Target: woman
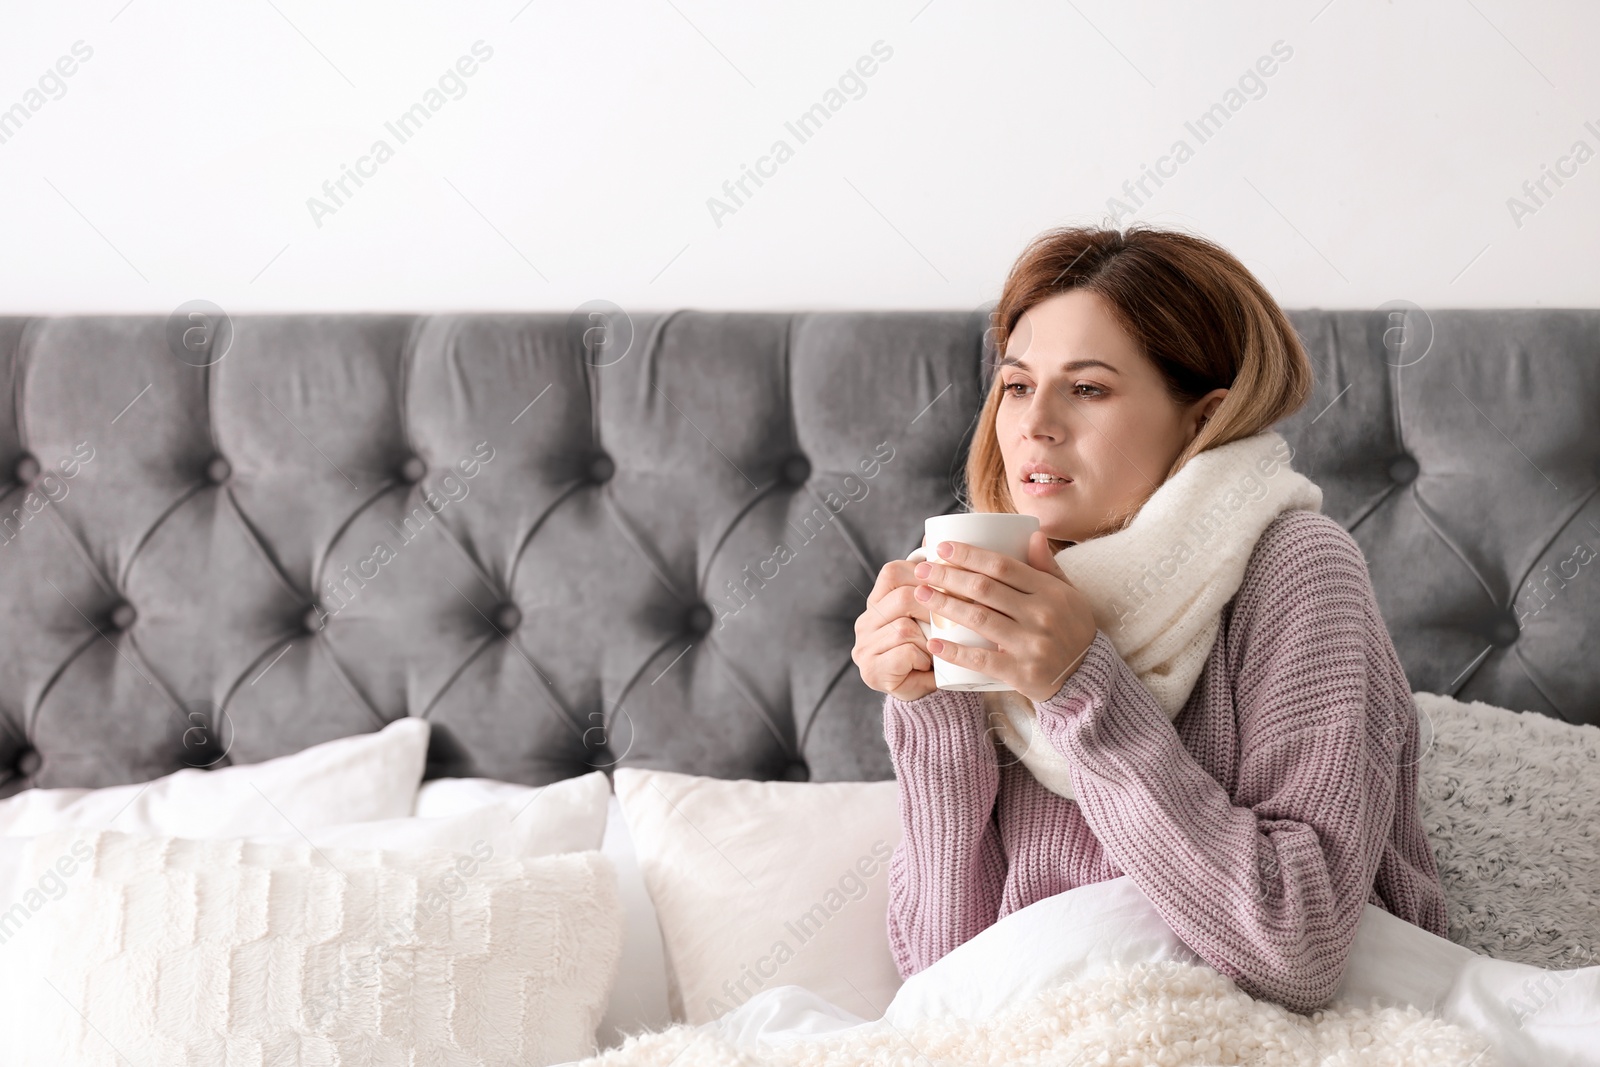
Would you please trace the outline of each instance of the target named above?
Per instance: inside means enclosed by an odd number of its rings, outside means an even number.
[[[1037,515],[1027,564],[956,541],[927,546],[938,562],[886,564],[857,623],[854,658],[867,685],[886,694],[883,725],[898,777],[904,837],[890,864],[889,935],[902,977],[919,971],[1010,912],[1076,886],[1128,875],[1188,946],[1247,992],[1304,1012],[1328,1001],[1339,983],[1364,905],[1370,902],[1428,931],[1446,935],[1444,896],[1416,806],[1418,732],[1411,690],[1379,613],[1362,553],[1347,531],[1314,508],[1289,504],[1254,533],[1222,527],[1214,545],[1239,552],[1239,572],[1176,699],[1157,700],[1171,673],[1130,668],[1097,618],[1129,610],[1091,602],[1057,562],[1073,559],[1074,546],[1134,529],[1140,512],[1191,460],[1278,439],[1268,428],[1303,405],[1312,385],[1309,361],[1281,308],[1237,259],[1211,241],[1138,226],[1127,231],[1067,228],[1039,236],[1012,267],[996,312],[999,360],[965,469],[972,511]],[[935,689],[930,654],[1011,685],[1009,720],[997,695]],[[923,637],[930,611],[975,630],[999,646],[996,652]],[[1157,581],[1143,590],[1142,617],[1193,621]],[[1015,706],[1037,728],[1026,748],[1016,745]],[[1209,550],[1184,565],[1200,570],[1212,564]]]

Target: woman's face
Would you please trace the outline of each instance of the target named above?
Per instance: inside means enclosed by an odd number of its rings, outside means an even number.
[[[1113,317],[1105,300],[1093,291],[1078,289],[1052,295],[1026,311],[1011,334],[998,372],[1002,390],[995,427],[1016,511],[1039,517],[1044,534],[1056,540],[1083,541],[1115,529],[1122,517],[1143,503],[1227,392],[1220,387],[1190,406],[1173,402],[1158,371]],[[1035,474],[1067,480],[1034,481]]]

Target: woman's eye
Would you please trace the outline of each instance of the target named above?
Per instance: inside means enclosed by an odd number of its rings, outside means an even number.
[[[1104,390],[1100,387],[1089,383],[1079,383],[1071,387],[1071,395],[1080,399],[1088,399],[1097,397],[1103,394]],[[1016,390],[1026,391],[1029,387],[1027,383],[1013,382],[1003,385],[1002,390],[1007,396],[1019,397],[1025,394]],[[1080,390],[1090,390],[1086,393],[1080,392]]]

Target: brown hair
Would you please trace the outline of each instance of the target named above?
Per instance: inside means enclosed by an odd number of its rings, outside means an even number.
[[[1163,477],[1164,482],[1198,453],[1261,432],[1303,406],[1312,389],[1312,368],[1299,338],[1277,302],[1237,258],[1217,244],[1196,236],[1136,223],[1125,230],[1062,226],[1033,239],[1013,265],[991,318],[992,362],[984,369],[990,380],[965,467],[970,511],[1015,512],[995,429],[1001,378],[995,371],[1013,329],[1027,309],[1054,294],[1082,288],[1102,296],[1122,327],[1161,374],[1175,403],[1188,404],[1221,386],[1231,390]],[[1137,515],[1137,506],[1114,526],[1124,528]],[[1052,553],[1069,543],[1051,540]]]

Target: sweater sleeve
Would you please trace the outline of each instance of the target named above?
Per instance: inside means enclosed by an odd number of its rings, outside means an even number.
[[[1073,784],[1084,818],[1116,864],[1129,875],[1188,946],[1250,994],[1305,1012],[1326,1002],[1337,988],[1395,816],[1397,753],[1415,709],[1380,617],[1360,547],[1342,530],[1317,525],[1259,553],[1235,603],[1226,652],[1235,682],[1231,696],[1238,725],[1238,771],[1231,796],[1184,748],[1174,724],[1100,631],[1079,669],[1055,695],[1036,706],[1045,739],[1070,757]]]
[[[1000,777],[980,693],[937,690],[911,703],[887,695],[884,706],[884,731],[899,785],[898,806],[903,835],[890,860],[888,922],[890,944],[902,979],[918,972],[997,921],[1006,867],[994,812]]]

